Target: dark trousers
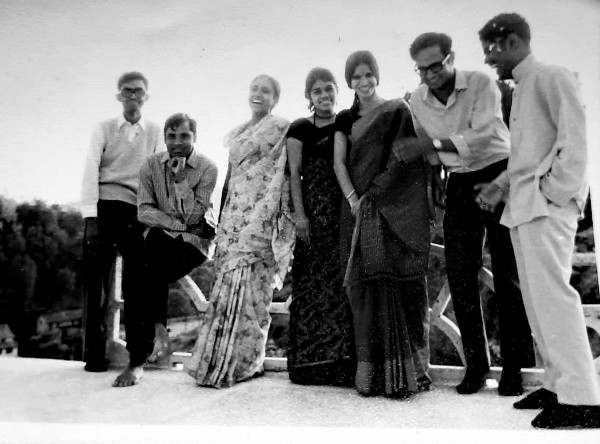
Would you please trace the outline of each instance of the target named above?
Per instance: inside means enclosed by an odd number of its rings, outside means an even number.
[[[487,347],[479,289],[479,271],[482,265],[482,252],[484,237],[486,233],[491,256],[495,290],[499,308],[499,320],[501,353],[504,368],[518,369],[535,365],[532,338],[522,299],[513,249],[508,228],[498,224],[504,207],[499,205],[495,213],[481,210],[474,200],[478,192],[473,189],[474,184],[493,181],[506,167],[507,161],[505,160],[491,165],[481,170],[468,173],[451,173],[447,185],[447,206],[444,218],[444,229],[446,268],[453,304],[462,339],[467,366],[472,368],[485,369],[489,364]]]
[[[174,238],[165,233],[161,228],[151,228],[146,236],[144,247],[145,269],[144,277],[147,288],[145,305],[149,321],[152,325],[159,323],[166,325],[167,317],[168,291],[169,284],[176,281],[204,262],[206,258],[195,246],[184,241],[180,235]]]
[[[106,296],[109,292],[109,279],[112,265],[118,251],[123,259],[122,282],[122,291],[125,302],[125,313],[133,312],[144,295],[140,286],[143,270],[143,236],[144,226],[137,221],[137,206],[120,201],[99,200],[97,210],[98,239],[96,244],[89,243],[89,233],[85,233],[83,264],[84,326],[85,332],[84,361],[89,363],[104,364],[106,343],[105,322],[107,303]],[[128,316],[126,316],[126,331],[128,341],[141,333],[137,326],[127,322]]]

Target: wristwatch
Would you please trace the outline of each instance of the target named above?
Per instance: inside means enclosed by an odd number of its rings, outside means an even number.
[[[433,139],[432,142],[433,145],[436,149],[441,150],[443,146],[441,141],[438,139]]]

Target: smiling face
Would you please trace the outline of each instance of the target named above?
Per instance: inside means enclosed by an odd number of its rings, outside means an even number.
[[[263,116],[269,114],[277,102],[277,100],[274,87],[272,83],[267,77],[259,76],[250,84],[249,104],[253,114]]]
[[[117,99],[123,104],[124,114],[129,115],[141,112],[142,107],[148,98],[144,81],[139,79],[124,82],[121,86],[120,91],[117,95]]]
[[[365,64],[360,64],[355,69],[351,79],[351,87],[355,92],[359,98],[359,100],[370,98],[375,93],[377,85],[377,80],[369,65]]]
[[[196,140],[196,136],[189,127],[189,122],[185,121],[179,125],[176,129],[167,128],[165,132],[165,143],[170,157],[187,157],[193,152],[193,145]]]
[[[434,91],[445,87],[448,83],[453,81],[454,75],[454,70],[453,65],[454,55],[451,51],[447,56],[443,54],[439,45],[436,45],[425,48],[418,52],[414,58],[416,65],[416,69],[419,74],[422,81],[430,88]]]
[[[317,113],[321,115],[329,115],[333,113],[334,107],[337,101],[337,88],[333,82],[317,79],[313,84],[310,90],[310,99]]]

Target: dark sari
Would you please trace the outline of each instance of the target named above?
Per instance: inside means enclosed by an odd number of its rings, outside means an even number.
[[[410,110],[404,100],[398,99],[386,102],[361,117],[351,110],[340,112],[335,128],[348,136],[347,170],[358,197],[367,196],[356,218],[351,215],[348,203],[343,201],[340,232],[341,262],[346,272],[344,284],[347,288],[353,313],[357,362],[356,387],[359,392],[366,395],[406,396],[420,389],[418,379],[426,380],[427,362],[422,362],[419,352],[427,348],[427,325],[428,308],[425,276],[429,252],[429,217],[426,168],[422,158],[405,164],[391,152],[394,139],[415,136]]]
[[[339,264],[339,230],[342,193],[337,181],[333,167],[333,145],[335,128],[333,124],[322,127],[315,126],[313,122],[303,118],[292,123],[287,135],[302,142],[302,192],[304,208],[311,225],[310,242],[297,238],[292,269],[293,281],[293,298],[290,307],[288,362],[289,379],[298,384],[353,385],[355,366],[353,358],[353,349],[350,306],[342,287],[342,273]]]

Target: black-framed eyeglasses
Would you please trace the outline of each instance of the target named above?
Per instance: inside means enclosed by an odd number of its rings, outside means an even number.
[[[146,95],[146,91],[144,89],[140,88],[133,89],[129,88],[123,88],[120,92],[121,96],[125,98],[131,98],[135,97],[139,99],[142,98]]]
[[[421,76],[425,76],[429,72],[433,74],[436,74],[440,72],[449,59],[451,54],[450,53],[440,62],[436,62],[429,65],[425,67],[422,67],[415,65],[414,69],[416,73]]]

